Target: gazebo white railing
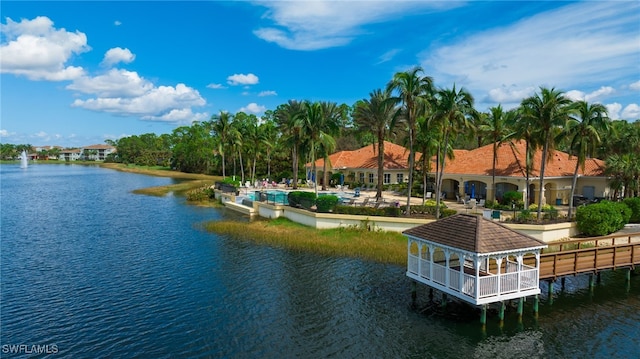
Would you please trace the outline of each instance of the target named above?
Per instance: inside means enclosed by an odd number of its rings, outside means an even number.
[[[471,253],[459,249],[451,248],[416,238],[409,237],[407,276],[418,281],[476,305],[523,297],[541,293],[538,285],[539,273],[539,249],[524,249],[520,251],[511,251],[507,253],[493,253],[489,254]],[[535,257],[535,267],[523,263],[524,256],[533,253]],[[434,253],[435,249],[444,251],[444,260],[434,261]],[[516,258],[515,262],[509,258]]]

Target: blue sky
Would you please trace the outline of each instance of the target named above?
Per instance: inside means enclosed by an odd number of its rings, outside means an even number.
[[[77,1],[55,2],[1,1],[0,6],[0,142],[16,144],[82,146],[142,133],[170,133],[175,127],[207,119],[222,110],[260,114],[292,99],[333,101],[351,105],[375,89],[384,87],[394,73],[420,65],[439,87],[463,86],[475,96],[477,110],[485,110],[498,104],[510,109],[543,86],[559,88],[572,98],[605,104],[612,118],[632,120],[640,119],[640,2],[473,1],[465,2],[283,1],[107,2]]]

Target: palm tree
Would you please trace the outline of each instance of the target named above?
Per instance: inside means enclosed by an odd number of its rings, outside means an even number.
[[[527,121],[522,118],[522,108],[520,107],[513,110],[513,117],[509,117],[509,127],[514,128],[514,133],[513,138],[516,139],[524,140],[525,144],[525,205],[528,207],[530,203],[530,195],[529,191],[530,183],[530,178],[533,168],[533,159],[535,150],[538,146],[537,140],[534,136],[533,131],[533,126]]]
[[[396,115],[397,111],[393,103],[389,101],[391,94],[389,89],[383,90],[377,89],[369,94],[371,98],[362,100],[356,103],[353,116],[355,122],[363,132],[369,132],[374,134],[374,139],[373,144],[375,153],[377,143],[378,182],[377,186],[376,201],[382,197],[382,191],[384,175],[384,156],[385,152],[384,143],[386,138],[395,126]]]
[[[436,218],[440,217],[440,203],[441,191],[447,151],[451,137],[458,133],[470,128],[469,118],[475,111],[473,107],[474,101],[473,96],[463,88],[456,90],[455,84],[452,89],[441,89],[435,95],[435,100],[434,119],[442,131],[442,142],[439,144],[437,154],[437,161],[439,169],[436,180]]]
[[[505,113],[500,105],[488,109],[490,110],[489,114],[484,122],[480,125],[479,132],[491,140],[493,148],[492,173],[492,201],[496,201],[496,190],[495,185],[496,167],[498,158],[497,153],[499,147],[513,136],[513,133],[508,125],[515,116],[515,111],[510,111]]]
[[[220,111],[220,113],[211,117],[211,128],[215,135],[219,136],[218,147],[218,151],[221,155],[222,159],[222,172],[223,178],[226,178],[225,165],[225,147],[228,143],[233,120],[233,116],[229,113],[225,111]]]
[[[297,189],[299,166],[299,161],[300,155],[299,150],[303,140],[302,125],[303,121],[302,120],[304,112],[302,103],[295,100],[289,100],[287,104],[280,105],[275,111],[275,117],[278,124],[283,135],[283,145],[287,146],[291,148],[291,153],[293,176],[293,189]]]
[[[335,148],[335,140],[332,135],[338,132],[338,119],[339,113],[338,108],[335,103],[315,102],[304,102],[305,114],[303,117],[302,131],[307,140],[310,151],[310,159],[312,166],[312,170],[315,177],[315,182],[318,181],[316,162],[318,150],[323,154],[325,166],[325,173],[328,160],[328,153]],[[314,183],[316,195],[318,188],[317,183]]]
[[[415,150],[414,145],[416,133],[416,122],[419,115],[419,110],[425,108],[419,104],[429,100],[434,91],[432,78],[427,76],[419,76],[424,70],[420,67],[415,67],[409,71],[396,73],[388,84],[387,89],[391,91],[397,91],[399,96],[391,98],[393,102],[402,104],[401,109],[406,119],[409,132],[409,170],[407,196],[407,204],[406,215],[410,217],[410,202],[413,183],[413,174],[415,163]]]
[[[564,92],[551,88],[551,89],[540,87],[540,93],[531,97],[524,99],[521,104],[523,111],[522,115],[524,120],[530,122],[534,129],[534,135],[543,146],[540,173],[539,192],[538,203],[537,220],[541,219],[542,206],[544,191],[544,175],[546,164],[555,151],[555,147],[558,139],[556,137],[560,134],[561,130],[566,124],[569,118],[571,100],[564,96]]]
[[[323,175],[322,190],[326,190],[328,181],[328,172],[327,167],[329,164],[329,155],[336,149],[336,142],[334,136],[338,136],[340,129],[340,125],[343,121],[343,116],[344,112],[342,107],[333,102],[321,102],[321,106],[323,122],[322,126],[321,126],[325,134],[319,143],[319,149],[323,156]]]
[[[421,161],[421,166],[423,173],[423,205],[425,204],[428,187],[428,178],[431,171],[431,159],[434,152],[436,152],[439,144],[439,140],[441,132],[436,122],[429,117],[425,116],[419,116],[417,123],[418,132],[416,138],[416,144],[422,154]],[[453,153],[451,150],[449,154]]]
[[[605,137],[609,133],[611,128],[606,109],[602,104],[590,104],[585,101],[580,101],[573,104],[576,112],[569,123],[567,132],[571,139],[570,148],[570,155],[575,155],[577,159],[572,182],[571,194],[569,200],[568,218],[571,219],[574,205],[573,200],[577,182],[578,169],[581,167],[584,172],[586,159],[593,156],[596,149],[601,142],[601,134]]]

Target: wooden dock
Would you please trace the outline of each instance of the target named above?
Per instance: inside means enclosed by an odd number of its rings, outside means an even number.
[[[540,254],[540,280],[554,280],[563,276],[591,273],[597,273],[603,270],[611,270],[621,268],[635,269],[635,265],[640,265],[640,233],[632,233],[623,235],[598,237],[594,238],[574,240],[557,243],[550,243],[548,248]],[[535,261],[535,258],[525,258],[524,263]]]

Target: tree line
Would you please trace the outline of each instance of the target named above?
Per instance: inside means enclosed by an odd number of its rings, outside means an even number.
[[[471,149],[493,143],[493,165],[492,188],[495,188],[495,173],[498,146],[520,140],[526,143],[526,186],[529,187],[534,153],[541,149],[543,158],[539,172],[539,189],[543,187],[546,166],[557,149],[563,151],[578,159],[574,172],[569,215],[573,210],[573,200],[579,168],[591,157],[604,159],[614,196],[637,196],[640,192],[640,120],[633,123],[609,118],[606,109],[602,104],[570,100],[563,91],[553,88],[540,87],[534,95],[524,99],[518,107],[506,111],[500,104],[484,112],[475,110],[473,96],[463,87],[437,88],[432,78],[425,75],[422,68],[416,67],[396,73],[384,87],[372,91],[369,96],[351,105],[322,101],[290,100],[260,117],[242,112],[232,113],[221,111],[207,120],[176,128],[169,134],[158,135],[151,133],[108,141],[118,151],[108,160],[150,166],[163,166],[186,172],[215,174],[233,178],[241,183],[263,179],[293,178],[292,187],[297,188],[299,178],[306,177],[300,163],[312,162],[315,179],[319,171],[314,163],[322,157],[326,168],[331,153],[374,145],[378,159],[377,198],[382,197],[384,140],[406,146],[409,152],[408,188],[421,187],[424,192],[429,185],[440,194],[447,161],[454,157],[454,148]],[[324,190],[329,181],[324,167],[321,183]],[[409,201],[412,191],[407,190],[407,213],[410,213]],[[416,164],[415,152],[424,154]],[[436,196],[436,210],[440,208],[440,196]],[[431,178],[424,174],[434,174],[433,183],[426,183]],[[415,178],[422,179],[422,186],[415,185]],[[536,216],[541,217],[540,205]]]

